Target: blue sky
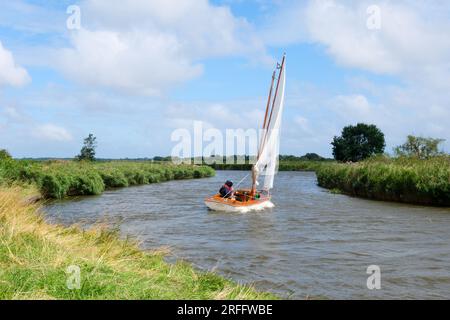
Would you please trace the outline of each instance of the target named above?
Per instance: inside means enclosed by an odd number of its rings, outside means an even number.
[[[22,0],[13,1],[0,0],[0,148],[6,148],[16,157],[73,157],[79,150],[82,139],[92,132],[98,137],[98,157],[147,157],[170,154],[174,144],[170,139],[172,131],[181,127],[192,131],[193,121],[203,121],[207,127],[226,128],[255,128],[260,124],[273,66],[287,52],[286,108],[283,120],[281,153],[301,155],[310,151],[331,157],[330,141],[345,125],[363,122],[376,124],[385,133],[388,153],[409,134],[443,138],[448,141],[442,147],[450,151],[450,39],[446,33],[450,28],[450,4],[442,0],[428,5],[416,0],[382,1],[344,1],[186,0],[133,0],[126,3],[116,0],[55,1]],[[66,11],[69,5],[78,5],[81,13],[80,28],[68,29],[66,22],[70,15]]]

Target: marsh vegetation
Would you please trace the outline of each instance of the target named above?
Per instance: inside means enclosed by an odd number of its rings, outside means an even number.
[[[0,160],[0,181],[4,184],[27,184],[36,186],[44,198],[60,199],[67,196],[90,195],[99,195],[106,189],[123,187],[175,180],[209,177],[214,175],[214,170],[206,166],[182,165],[173,165],[168,163],[118,161],[100,162],[78,161],[64,161],[60,160],[50,161],[16,160],[10,159]]]

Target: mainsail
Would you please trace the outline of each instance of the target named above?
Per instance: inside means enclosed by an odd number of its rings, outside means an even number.
[[[257,160],[253,168],[254,172],[254,183],[255,183],[258,175],[264,175],[264,190],[268,190],[273,188],[274,177],[278,168],[279,149],[280,139],[280,132],[283,108],[284,104],[285,78],[285,56],[279,68],[279,74],[275,93],[272,100],[270,93],[268,107],[266,111],[266,116],[259,148]],[[269,107],[271,107],[269,112]]]

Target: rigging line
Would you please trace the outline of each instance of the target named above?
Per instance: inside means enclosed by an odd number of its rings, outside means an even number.
[[[236,186],[236,190],[242,182],[251,174],[249,173],[245,176],[243,176],[245,177],[241,179]],[[225,196],[224,198],[229,195],[232,191],[231,189]]]

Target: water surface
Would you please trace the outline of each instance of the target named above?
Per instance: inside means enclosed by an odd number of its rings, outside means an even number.
[[[188,260],[198,268],[216,271],[239,282],[253,284],[259,289],[272,291],[284,297],[298,299],[309,298],[368,299],[372,298],[417,299],[421,298],[436,299],[450,298],[450,209],[426,207],[373,201],[332,194],[316,185],[315,173],[301,172],[280,172],[276,178],[273,199],[276,207],[259,213],[234,214],[209,211],[203,203],[203,199],[218,189],[226,179],[240,180],[248,172],[232,171],[218,171],[216,177],[198,180],[175,181],[109,191],[100,196],[79,198],[51,203],[46,208],[50,220],[64,223],[83,222],[88,224],[101,220],[120,224],[121,233],[135,236],[149,249],[164,246],[170,246],[172,253],[169,260],[180,259]],[[369,265],[378,265],[381,270],[381,290],[369,290],[366,283],[368,275],[366,271]]]

